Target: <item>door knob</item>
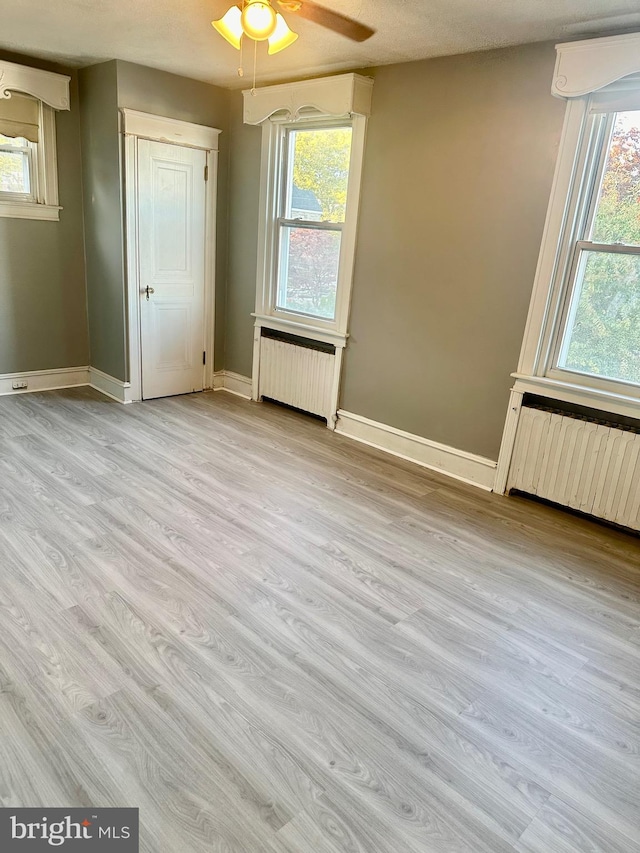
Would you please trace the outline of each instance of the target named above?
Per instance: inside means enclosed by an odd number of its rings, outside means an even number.
[[[146,294],[146,298],[148,302],[149,300],[150,295],[155,293],[155,292],[154,288],[147,286],[144,291]]]

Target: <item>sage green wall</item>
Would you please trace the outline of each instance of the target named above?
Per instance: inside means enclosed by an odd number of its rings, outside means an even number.
[[[119,107],[133,109],[220,129],[219,148],[216,248],[216,310],[215,355],[214,362],[217,369],[224,368],[226,292],[228,205],[228,118],[230,94],[227,90],[202,82],[127,62],[117,61],[117,98]]]
[[[53,222],[0,218],[0,374],[36,370],[86,366],[89,360],[87,330],[80,163],[79,103],[76,72],[15,54],[1,53],[2,58],[13,62],[71,75],[71,110],[56,113],[56,128],[58,159],[59,199],[63,208],[59,222]]]
[[[555,58],[552,44],[532,45],[369,69],[361,72],[375,76],[373,107],[366,145],[349,342],[346,353],[341,404],[343,409],[444,444],[497,459],[511,383],[522,339],[564,115],[564,104],[549,94]],[[250,374],[252,339],[249,313],[255,287],[254,247],[257,236],[258,187],[255,178],[260,143],[254,127],[242,127],[236,114],[231,162],[232,192],[229,279],[227,370]]]
[[[85,245],[91,366],[122,381],[128,379],[126,349],[126,310],[124,280],[124,252],[121,159],[117,103],[117,69],[115,60],[83,69],[80,73],[82,146],[82,165],[85,220]]]
[[[551,44],[540,44],[378,69],[363,174],[362,200],[352,306],[351,335],[346,357],[341,405],[344,409],[451,446],[497,460],[510,388],[521,345],[566,105],[549,94],[555,58]]]

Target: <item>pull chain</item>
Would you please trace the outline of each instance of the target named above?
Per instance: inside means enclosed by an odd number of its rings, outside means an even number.
[[[238,75],[241,79],[244,75],[243,60],[243,50],[245,38],[243,34],[240,39],[240,61],[238,69]]]
[[[240,78],[244,77],[243,56],[243,50],[245,38],[244,33],[240,38],[240,61],[238,69],[238,75]],[[242,5],[242,11],[244,8],[245,4],[243,0]]]

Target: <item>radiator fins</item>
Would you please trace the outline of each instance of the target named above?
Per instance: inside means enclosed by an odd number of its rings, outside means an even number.
[[[531,408],[523,407],[520,414],[513,457],[506,488],[534,495],[629,528],[640,530],[640,434],[635,432]]]
[[[335,354],[321,351],[266,337],[261,337],[260,350],[259,396],[271,399],[328,419],[331,415],[330,411],[335,362]]]

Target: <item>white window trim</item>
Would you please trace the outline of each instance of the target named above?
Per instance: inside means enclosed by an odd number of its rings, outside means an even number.
[[[9,198],[0,193],[0,217],[53,221],[58,221],[61,208],[58,204],[57,154],[55,124],[55,111],[41,101],[39,122],[40,130],[40,140],[35,146],[35,156],[32,161],[35,168],[31,178],[34,184],[33,199]]]
[[[569,102],[559,157],[529,313],[517,374],[528,377],[546,377],[550,382],[557,381],[560,388],[570,384],[603,392],[603,402],[609,402],[617,394],[622,399],[637,398],[640,406],[640,389],[630,383],[585,374],[556,366],[564,325],[563,319],[574,280],[571,269],[575,261],[575,249],[584,219],[589,213],[584,206],[586,188],[592,185],[603,165],[601,161],[593,160],[589,169],[585,169],[585,163],[592,158],[597,129],[589,114],[591,97],[587,96]]]
[[[258,239],[255,325],[258,330],[263,326],[330,343],[341,349],[346,345],[351,297],[367,119],[370,114],[373,80],[356,74],[347,74],[333,77],[273,86],[244,92],[244,121],[249,124],[262,124],[261,174]],[[276,277],[277,219],[282,186],[280,165],[283,161],[283,148],[287,128],[338,124],[348,118],[352,127],[351,155],[345,219],[342,235],[335,319],[327,320],[275,309],[278,282]],[[254,376],[258,373],[254,364]]]
[[[0,99],[10,98],[13,92],[28,94],[40,102],[40,140],[36,145],[35,172],[32,176],[35,186],[35,200],[0,198],[0,217],[54,221],[59,220],[58,191],[55,110],[69,110],[69,87],[70,77],[0,60]]]
[[[573,252],[571,236],[576,233],[579,202],[586,182],[592,180],[593,172],[585,173],[585,164],[589,148],[585,133],[589,119],[591,96],[600,89],[624,77],[640,72],[640,33],[556,45],[557,57],[551,94],[568,100],[558,156],[521,352],[510,399],[497,469],[495,491],[505,491],[523,395],[530,393],[636,418],[640,417],[640,391],[633,386],[566,370],[553,370],[552,363],[559,321],[565,305],[567,275]]]
[[[370,116],[373,84],[373,78],[351,73],[347,74],[269,86],[244,91],[244,123],[255,125],[263,124],[266,120],[285,114],[288,120],[296,121],[310,114],[338,117],[355,115]]]
[[[282,173],[279,166],[283,158],[288,128],[312,128],[320,126],[317,116],[295,122],[272,120],[266,121],[263,126],[260,208],[261,212],[258,237],[258,265],[255,319],[266,324],[284,326],[290,331],[297,329],[302,336],[317,338],[319,334],[329,336],[333,341],[346,340],[347,334],[353,275],[366,125],[367,117],[355,115],[349,122],[352,129],[351,151],[345,220],[342,232],[335,316],[333,320],[299,314],[276,308],[278,285],[277,275],[278,225],[282,187]],[[321,122],[324,127],[345,126],[344,118]]]

